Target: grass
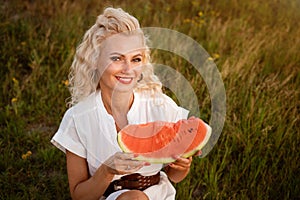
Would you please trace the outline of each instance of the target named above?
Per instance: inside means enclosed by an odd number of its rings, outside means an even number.
[[[0,199],[70,199],[69,195],[64,155],[51,145],[49,141],[55,132],[66,109],[65,100],[69,95],[65,82],[75,49],[86,29],[93,24],[96,16],[107,6],[121,7],[138,18],[143,27],[156,26],[174,29],[190,36],[202,45],[214,59],[222,75],[226,90],[227,100],[227,110],[225,126],[217,144],[209,155],[201,160],[195,158],[190,175],[182,182],[175,185],[178,192],[177,199],[300,199],[300,160],[299,156],[300,136],[300,97],[299,93],[300,83],[300,27],[300,3],[296,0],[261,1],[257,0],[237,1],[182,1],[157,0],[149,2],[113,1],[112,3],[93,0],[89,1],[22,1],[12,0],[2,2],[0,9],[1,14],[0,31],[0,74],[1,89],[0,114]],[[203,79],[191,72],[189,64],[178,57],[153,51],[153,57],[156,62],[174,66],[190,81],[195,90],[202,108],[203,118],[208,119],[210,114],[209,108],[210,102]]]

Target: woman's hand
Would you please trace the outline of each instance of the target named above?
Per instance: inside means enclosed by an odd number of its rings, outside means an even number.
[[[165,167],[165,170],[168,177],[172,182],[177,183],[181,181],[186,177],[190,170],[190,168],[192,161],[192,157],[187,158],[179,157],[175,157],[176,160]]]
[[[116,152],[118,153],[116,153],[104,162],[105,167],[106,165],[107,170],[110,174],[119,175],[127,174],[135,172],[144,166],[150,165],[150,163],[136,160],[134,158],[138,156],[130,153]]]
[[[170,167],[173,169],[181,171],[188,171],[190,168],[192,161],[192,157],[185,158],[181,157],[177,157],[175,161],[169,164],[169,168]]]
[[[192,156],[187,158],[179,157],[174,157],[176,160],[165,167],[166,172],[170,180],[171,180],[176,183],[180,182],[181,181],[186,177],[190,170],[190,167],[192,163]],[[201,150],[195,153],[194,156],[198,156],[202,154]]]
[[[189,170],[193,159],[192,160],[192,156],[191,156],[187,158],[179,157],[175,157],[175,162],[169,164],[170,167],[181,171],[185,170]],[[202,153],[202,151],[201,150],[197,151],[194,155],[195,156],[200,156]]]

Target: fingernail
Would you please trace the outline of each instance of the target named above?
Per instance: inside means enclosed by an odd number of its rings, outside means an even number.
[[[198,156],[202,155],[202,151],[200,150],[199,149]]]
[[[151,164],[152,163],[146,162],[144,162],[144,166],[150,166]]]
[[[132,155],[134,156],[134,158],[138,157],[140,155],[137,154]]]

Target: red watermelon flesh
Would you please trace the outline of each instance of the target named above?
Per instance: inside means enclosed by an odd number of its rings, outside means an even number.
[[[174,161],[174,156],[180,156],[187,157],[193,155],[196,151],[201,149],[207,142],[211,134],[211,128],[205,123],[201,119],[192,117],[187,120],[181,120],[175,123],[159,121],[142,124],[129,125],[122,129],[118,134],[118,141],[121,148],[125,152],[135,153],[139,155],[137,159],[155,163],[166,163]]]

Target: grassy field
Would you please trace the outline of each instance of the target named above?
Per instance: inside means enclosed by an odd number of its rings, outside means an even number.
[[[217,144],[209,155],[202,159],[195,159],[190,175],[182,182],[175,185],[178,191],[177,199],[300,199],[300,89],[300,2],[296,0],[272,0],[184,1],[159,0],[149,1],[114,1],[110,2],[93,0],[64,1],[54,0],[44,1],[14,0],[2,1],[0,7],[0,74],[1,91],[0,115],[0,199],[70,199],[69,195],[64,154],[51,145],[49,141],[55,132],[66,109],[65,100],[69,95],[66,80],[75,49],[83,34],[94,22],[97,15],[107,6],[121,7],[138,18],[143,27],[151,26],[164,27],[179,31],[191,37],[204,47],[215,61],[222,75],[226,90],[227,102],[227,110],[225,126]],[[204,119],[209,119],[209,98],[202,80],[189,71],[189,64],[176,57],[154,53],[154,58],[157,63],[165,63],[175,67],[190,80],[199,98]]]

